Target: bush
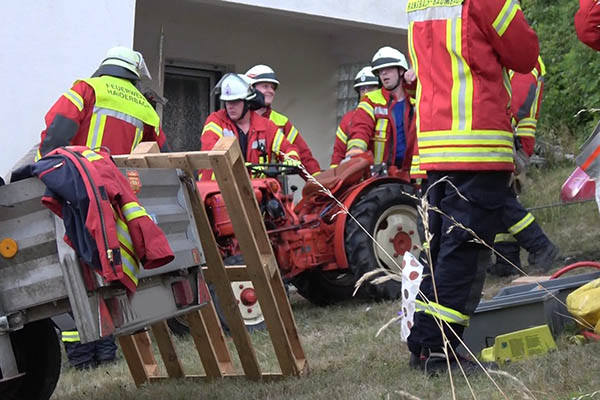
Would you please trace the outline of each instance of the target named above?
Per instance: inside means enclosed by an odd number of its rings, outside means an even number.
[[[577,146],[582,144],[600,118],[600,113],[580,110],[600,108],[600,55],[577,40],[573,21],[579,2],[575,0],[522,0],[522,7],[528,20],[540,38],[541,55],[546,67],[544,94],[537,134],[539,138],[551,143],[563,146],[565,152],[577,152]]]

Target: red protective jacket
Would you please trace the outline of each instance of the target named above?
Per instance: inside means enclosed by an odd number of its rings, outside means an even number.
[[[83,259],[99,272],[107,282],[120,281],[129,291],[134,292],[137,285],[140,262],[147,269],[157,268],[168,263],[174,259],[174,255],[164,234],[139,203],[128,182],[111,160],[109,154],[101,151],[95,152],[84,146],[68,146],[52,151],[34,165],[34,172],[46,185],[49,190],[42,200],[45,205],[64,220],[69,242]]]
[[[338,127],[336,131],[336,136],[334,140],[333,155],[332,153],[330,169],[331,168],[338,166],[345,157],[346,152],[347,148],[348,134],[350,130],[350,126],[353,115],[355,111],[354,109],[347,112],[342,118]]]
[[[392,111],[396,101],[386,89],[382,88],[366,94],[359,103],[351,119],[347,145],[348,150],[354,147],[373,152],[375,165],[384,162],[390,165],[395,165],[396,151],[396,124]],[[404,127],[406,149],[402,164],[399,168],[404,171],[409,172],[411,167],[412,155],[416,140],[414,120],[414,110],[409,97],[409,93],[405,88]]]
[[[290,122],[288,117],[268,107],[266,111],[262,116],[265,118],[269,119],[282,130],[286,138],[291,144],[295,145],[299,153],[300,159],[308,172],[312,175],[322,171],[318,162],[314,157],[309,147],[295,126]]]
[[[535,141],[535,134],[542,100],[545,70],[545,67],[540,57],[538,62],[533,70],[526,74],[517,73],[510,71],[512,95],[511,104],[511,112],[513,124],[515,127],[515,134],[520,142],[523,150],[529,157],[533,154]]]
[[[133,85],[124,79],[107,76],[77,81],[72,88],[64,93],[56,102],[45,116],[46,128],[41,134],[41,141],[36,160],[57,147],[69,145],[81,145],[96,149],[102,147],[109,148],[112,155],[128,154],[142,141],[156,141],[163,151],[167,151],[168,147],[165,136],[158,124],[154,127],[133,116],[128,114],[127,103],[128,99],[145,106],[147,113],[158,121],[158,116],[143,96]],[[128,97],[119,103],[112,101],[108,108],[98,108],[94,89],[87,81],[111,84],[116,82],[123,85],[118,87],[120,93],[127,90]]]
[[[578,37],[581,42],[598,51],[600,51],[600,2],[597,0],[580,0],[580,7],[574,17],[575,29]]]
[[[525,19],[518,2],[511,0],[450,0],[442,2],[424,2],[420,0],[408,0],[407,13],[409,24],[409,51],[418,84],[416,98],[416,126],[421,167],[428,171],[467,170],[513,170],[513,134],[509,112],[510,95],[507,69],[526,74],[534,68],[539,54],[538,38]]]
[[[267,163],[275,161],[284,162],[285,160],[283,156],[279,154],[281,152],[294,159],[300,160],[296,147],[288,142],[283,133],[272,121],[259,115],[253,111],[248,111],[250,114],[250,128],[247,134],[247,150],[244,156],[247,163],[257,164],[258,163]],[[201,141],[201,149],[204,151],[211,150],[220,138],[227,136],[234,136],[239,139],[238,134],[238,129],[234,122],[229,118],[224,108],[209,115],[206,121],[202,132]],[[200,180],[205,181],[215,179],[211,170],[203,170],[200,174]]]

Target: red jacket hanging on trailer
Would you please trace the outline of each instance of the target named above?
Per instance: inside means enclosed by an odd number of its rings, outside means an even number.
[[[97,271],[107,282],[119,281],[131,292],[135,291],[137,285],[140,261],[146,269],[159,267],[173,260],[174,256],[165,235],[139,203],[127,180],[112,162],[108,154],[103,152],[95,152],[84,146],[72,146],[53,150],[33,166],[33,174],[38,176],[46,185],[48,190],[41,200],[45,205],[64,220],[68,242],[76,251],[80,258]]]

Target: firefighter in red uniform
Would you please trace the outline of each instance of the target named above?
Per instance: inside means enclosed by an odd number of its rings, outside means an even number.
[[[348,134],[350,130],[350,125],[355,109],[352,109],[343,116],[337,129],[331,161],[330,168],[333,168],[339,165],[344,159],[346,157]],[[370,66],[364,66],[356,75],[354,81],[354,88],[358,95],[358,101],[360,102],[367,93],[379,89],[379,80],[372,72]]]
[[[318,162],[314,157],[310,149],[298,130],[291,122],[288,117],[272,109],[271,107],[275,97],[275,93],[280,84],[272,68],[266,65],[259,64],[254,66],[247,71],[245,75],[252,79],[254,89],[258,90],[264,97],[264,106],[255,111],[265,118],[269,119],[282,130],[289,143],[294,145],[297,149],[302,163],[310,174],[315,175],[322,171]]]
[[[540,268],[546,271],[550,269],[554,260],[558,256],[559,250],[546,236],[531,214],[520,204],[517,198],[518,185],[513,184],[513,195],[509,199],[503,210],[502,223],[507,228],[507,232],[498,233],[494,240],[494,249],[509,260],[496,256],[496,262],[487,270],[492,274],[499,276],[506,276],[520,273],[515,267],[521,268],[520,255],[520,247],[526,249],[529,254],[529,265]],[[536,66],[531,72],[524,74],[509,71],[512,95],[511,100],[511,108],[512,122],[515,129],[515,143],[516,147],[515,158],[516,169],[515,174],[524,174],[530,158],[534,152],[535,133],[540,110],[544,81],[545,67],[540,57]]]
[[[142,141],[157,141],[163,151],[168,149],[166,138],[160,127],[159,116],[134,84],[144,76],[150,78],[143,57],[140,53],[124,47],[115,47],[108,50],[105,58],[98,69],[91,78],[77,80],[72,87],[61,96],[47,113],[45,119],[47,128],[41,133],[41,142],[36,157],[36,161],[55,148],[70,145],[80,145],[95,149],[105,148],[112,154],[128,154]],[[62,337],[70,363],[77,368],[87,368],[94,367],[99,363],[115,360],[116,346],[112,337],[85,344],[80,343],[78,333],[73,323],[72,329],[62,331]]]
[[[238,140],[246,162],[252,164],[260,164],[278,161],[293,165],[299,163],[300,158],[294,145],[290,144],[281,130],[270,120],[249,109],[250,103],[256,95],[255,91],[251,86],[252,81],[244,75],[228,74],[216,85],[220,92],[220,98],[225,104],[224,108],[209,115],[205,123],[201,138],[201,150],[211,150],[219,139],[225,136],[235,136]],[[202,170],[200,180],[210,180],[214,178],[211,170]],[[282,155],[286,153],[287,158]]]
[[[114,47],[108,51],[106,57],[91,78],[77,80],[72,87],[59,98],[46,115],[46,128],[41,134],[41,141],[36,160],[55,148],[68,145],[83,145],[95,150],[105,146],[113,155],[128,154],[142,141],[157,141],[162,151],[168,150],[166,138],[160,127],[159,116],[135,85],[142,76],[150,77],[141,54],[125,47]]]
[[[514,167],[513,152],[513,133],[507,109],[511,98],[505,86],[508,80],[507,69],[526,74],[534,68],[539,54],[539,46],[536,34],[529,26],[517,2],[512,0],[450,0],[442,2],[424,2],[420,0],[407,0],[407,13],[409,24],[409,48],[412,64],[417,76],[416,107],[416,123],[421,167],[427,171],[429,184],[427,194],[430,205],[474,231],[480,239],[489,244],[493,242],[502,208],[510,195],[509,180]],[[485,262],[490,258],[489,250],[468,232],[437,212],[430,212],[428,228],[433,235],[430,248],[433,264],[425,268],[408,345],[411,355],[410,366],[423,369],[428,374],[440,373],[461,363],[464,369],[473,370],[475,364],[454,356],[454,352],[479,300],[485,277]]]
[[[580,7],[575,16],[574,20],[576,32],[579,40],[588,46],[600,52],[600,2],[597,0],[580,0]]]
[[[405,172],[407,176],[410,171],[413,151],[416,142],[414,120],[414,109],[409,99],[409,92],[406,86],[414,82],[406,82],[404,78],[408,68],[408,64],[404,55],[399,51],[390,47],[383,47],[377,51],[372,60],[371,67],[373,73],[379,78],[382,88],[368,93],[360,102],[352,117],[349,132],[346,156],[352,156],[367,150],[373,152],[375,165],[385,163],[390,170],[394,167],[398,170]]]

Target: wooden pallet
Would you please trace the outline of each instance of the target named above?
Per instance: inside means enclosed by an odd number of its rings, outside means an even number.
[[[252,380],[270,380],[290,376],[299,376],[308,372],[308,366],[292,312],[251,184],[239,146],[235,138],[227,137],[219,140],[212,151],[204,152],[160,153],[155,142],[142,142],[131,155],[113,157],[118,167],[147,168],[178,168],[185,172],[184,180],[191,202],[207,265],[203,270],[206,280],[213,285],[239,356],[242,372],[236,371],[226,344],[223,331],[212,301],[198,311],[186,315],[191,334],[206,375],[186,375],[176,351],[170,331],[164,321],[151,326],[161,356],[168,376],[159,376],[157,363],[152,351],[150,335],[146,332],[118,338],[136,386],[172,378],[199,380],[234,377],[245,377]],[[221,258],[204,205],[200,201],[193,176],[194,172],[200,169],[213,169],[234,228],[246,265],[226,267]],[[231,281],[252,280],[281,371],[263,373],[233,293]]]

